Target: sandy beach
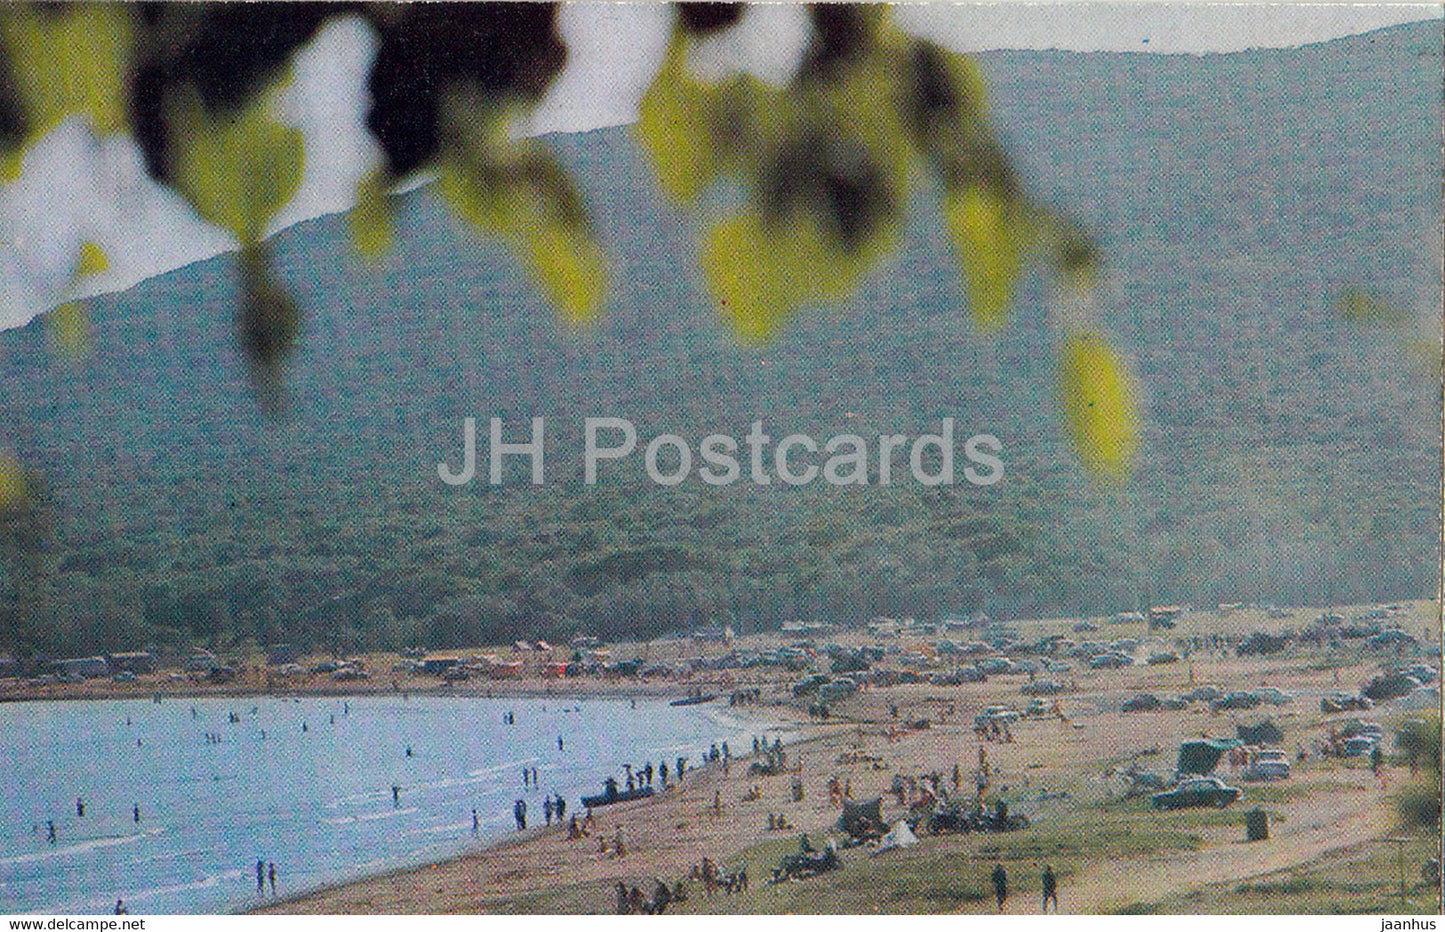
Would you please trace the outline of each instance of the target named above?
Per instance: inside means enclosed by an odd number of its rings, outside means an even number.
[[[791,724],[784,772],[752,775],[752,748],[733,748],[734,760],[690,769],[685,780],[648,799],[596,808],[590,834],[573,840],[563,826],[534,826],[437,864],[405,868],[282,897],[254,911],[310,914],[613,913],[618,882],[650,894],[657,880],[688,886],[690,897],[670,912],[992,912],[987,871],[1005,862],[1022,894],[1005,911],[1035,912],[1039,872],[1046,859],[1058,871],[1064,912],[1187,911],[1200,896],[1227,907],[1231,888],[1248,889],[1251,878],[1282,877],[1299,886],[1335,860],[1353,870],[1337,886],[1354,891],[1378,869],[1374,842],[1398,830],[1393,803],[1411,776],[1398,759],[1372,772],[1369,760],[1321,756],[1322,742],[1355,714],[1323,714],[1320,697],[1365,682],[1380,670],[1381,658],[1366,652],[1302,648],[1279,654],[1244,657],[1229,651],[1198,650],[1179,662],[1072,671],[1044,712],[1014,721],[1005,740],[979,736],[973,718],[990,705],[1027,706],[1024,675],[991,676],[981,683],[865,685],[854,697],[832,704],[827,720],[809,719],[810,699],[794,697],[792,687],[804,674],[767,666],[702,671],[688,679],[525,678],[440,686],[435,679],[378,677],[362,683],[337,683],[322,675],[288,685],[295,695],[333,695],[404,691],[417,695],[592,697],[717,695],[710,712],[758,722],[758,728]],[[803,832],[819,845],[837,833],[841,804],[828,788],[832,782],[857,801],[882,797],[884,818],[891,824],[904,817],[931,774],[958,797],[971,800],[978,772],[987,773],[987,795],[1032,820],[1029,829],[1001,834],[930,834],[919,826],[920,843],[905,850],[846,849],[842,871],[776,886],[766,883],[782,855],[796,852]],[[1244,789],[1244,799],[1229,808],[1152,812],[1147,796],[1129,795],[1123,773],[1133,768],[1169,775],[1181,740],[1234,737],[1236,726],[1269,718],[1281,725],[1295,769],[1288,781],[1248,783],[1238,768],[1221,762],[1216,776]],[[1240,711],[1211,710],[1205,702],[1140,714],[1121,712],[1121,701],[1139,693],[1182,695],[1199,683],[1229,691],[1279,687],[1292,696],[1285,704]],[[105,695],[277,693],[255,675],[221,687],[177,682],[26,687],[52,698]],[[689,875],[707,857],[726,871],[747,868],[752,887],[745,895],[708,897]],[[648,650],[671,657],[773,648],[785,642],[771,635],[748,637],[731,646],[651,645]],[[1200,616],[1195,627],[1234,635],[1265,625],[1265,618]],[[1245,812],[1266,809],[1271,835],[1263,843],[1245,843]],[[1028,636],[1049,635],[1073,626],[1065,619],[1031,623]],[[1412,713],[1382,707],[1369,714],[1392,728]],[[1424,627],[1437,609],[1424,602],[1413,608]],[[729,707],[730,694],[755,691],[756,701]],[[848,643],[874,643],[862,632],[837,636]],[[1274,901],[1234,897],[1260,911]],[[926,642],[903,639],[902,652],[921,650]],[[1109,636],[1147,634],[1121,624]],[[893,795],[898,780],[910,785],[905,800]],[[872,889],[894,891],[879,900]]]

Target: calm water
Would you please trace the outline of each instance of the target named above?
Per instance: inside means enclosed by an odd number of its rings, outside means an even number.
[[[392,866],[438,858],[474,845],[471,810],[477,810],[483,840],[514,832],[513,801],[527,799],[529,826],[543,822],[543,798],[560,792],[573,812],[581,795],[599,792],[603,778],[630,765],[687,757],[695,764],[711,743],[728,740],[736,753],[751,749],[751,736],[764,732],[713,707],[672,708],[659,701],[524,699],[389,697],[332,698],[265,698],[7,704],[0,707],[0,912],[109,912],[120,897],[133,913],[200,913],[229,911],[256,901],[255,861],[275,862],[281,895]],[[540,788],[523,789],[524,767],[537,767]],[[56,843],[47,841],[47,819],[55,821]],[[84,799],[84,817],[77,817],[76,797]],[[503,724],[509,710],[516,724]]]

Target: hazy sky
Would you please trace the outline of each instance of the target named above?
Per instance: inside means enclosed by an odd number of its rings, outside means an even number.
[[[82,125],[68,122],[46,138],[27,158],[21,180],[0,188],[0,328],[18,325],[68,297],[70,263],[81,240],[96,240],[107,252],[113,268],[85,285],[84,294],[122,289],[142,279],[234,247],[229,235],[199,222],[181,200],[146,179],[137,149],[127,138],[98,143]],[[1204,54],[1270,46],[1294,46],[1442,15],[1442,4],[1395,3],[1241,4],[1016,2],[960,5],[928,4],[898,6],[894,15],[903,28],[958,51],[1047,48]],[[349,207],[357,180],[377,161],[377,151],[364,132],[365,78],[376,40],[360,19],[342,19],[328,25],[296,61],[296,79],[280,106],[280,118],[300,128],[306,136],[307,167],[301,190],[273,228]],[[569,49],[569,65],[521,132],[574,131],[634,121],[641,91],[661,57],[670,10],[658,4],[583,4],[565,6],[560,25]],[[697,71],[720,74],[739,66],[773,82],[787,79],[809,34],[801,7],[782,4],[752,8],[738,29],[703,46],[691,64]]]

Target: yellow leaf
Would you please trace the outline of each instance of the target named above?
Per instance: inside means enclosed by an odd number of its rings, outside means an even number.
[[[662,66],[640,102],[639,118],[634,130],[653,164],[663,191],[679,203],[692,203],[717,175],[717,142],[711,128],[714,95],[707,85],[686,74],[686,44],[680,39],[675,39]]]
[[[259,242],[273,216],[291,199],[300,184],[304,163],[304,141],[301,131],[278,122],[269,116],[271,94],[263,94],[235,112],[207,113],[193,89],[186,89],[169,99],[175,140],[174,173],[177,186],[204,219],[233,233],[244,243]]]
[[[707,234],[700,263],[721,310],[745,343],[758,344],[768,339],[792,311],[807,303],[837,300],[851,292],[879,255],[890,247],[897,230],[886,230],[865,248],[851,254],[836,248],[835,238],[821,231],[814,222],[799,215],[773,225],[765,224],[759,213],[747,211],[722,221]]]
[[[0,37],[16,87],[31,127],[22,151],[72,113],[86,114],[95,133],[110,134],[126,129],[126,85],[132,51],[132,9],[125,4],[83,3],[67,7],[9,4],[0,10]]]
[[[1062,352],[1060,378],[1064,409],[1070,434],[1086,466],[1102,479],[1118,481],[1126,478],[1136,450],[1138,439],[1137,388],[1132,374],[1098,333],[1075,333],[1066,338]]]
[[[384,175],[379,171],[367,174],[358,184],[356,206],[350,211],[348,218],[353,241],[359,253],[369,262],[377,261],[391,249],[393,242],[393,223],[387,200]]]
[[[529,148],[517,158],[531,159],[532,171],[519,171],[504,162],[482,167],[464,165],[457,159],[445,160],[437,190],[458,215],[480,231],[500,237],[514,251],[548,298],[571,324],[589,323],[597,318],[606,289],[607,269],[603,251],[580,220],[566,215],[559,203],[575,196],[569,191],[546,186],[566,183],[564,174],[547,170],[551,162]]]
[[[23,172],[23,160],[25,148],[21,147],[0,156],[0,183],[9,184],[19,179]]]
[[[1005,320],[1021,270],[1024,247],[1028,232],[1022,208],[981,187],[970,187],[960,192],[952,190],[945,195],[943,211],[946,229],[962,262],[971,311],[976,322],[985,330],[997,330]]]
[[[7,452],[0,450],[0,512],[24,504],[27,493],[23,470],[20,464]]]
[[[598,316],[606,288],[607,274],[605,256],[598,245],[553,222],[528,229],[523,249],[528,263],[551,302],[561,310],[571,324],[591,324]]]
[[[102,248],[94,242],[87,240],[81,244],[79,259],[75,274],[75,278],[82,278],[102,273],[109,268],[108,258]]]
[[[82,357],[88,353],[90,344],[90,326],[88,316],[83,305],[78,302],[70,302],[57,307],[48,315],[52,339],[59,351],[72,357]]]
[[[1337,299],[1336,303],[1338,311],[1346,320],[1356,324],[1377,322],[1398,323],[1407,320],[1409,316],[1396,307],[1371,294],[1355,289],[1344,291]]]

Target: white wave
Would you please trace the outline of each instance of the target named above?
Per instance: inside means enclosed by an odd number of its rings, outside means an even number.
[[[336,826],[342,825],[369,822],[416,813],[421,811],[416,807],[401,809],[394,809],[381,812],[363,814],[323,819],[319,820],[324,824]]]
[[[70,845],[50,848],[30,853],[0,859],[0,865],[8,865],[37,862],[54,858],[60,858],[106,848],[138,842],[145,838],[161,834],[161,829],[134,835],[91,839]]]

